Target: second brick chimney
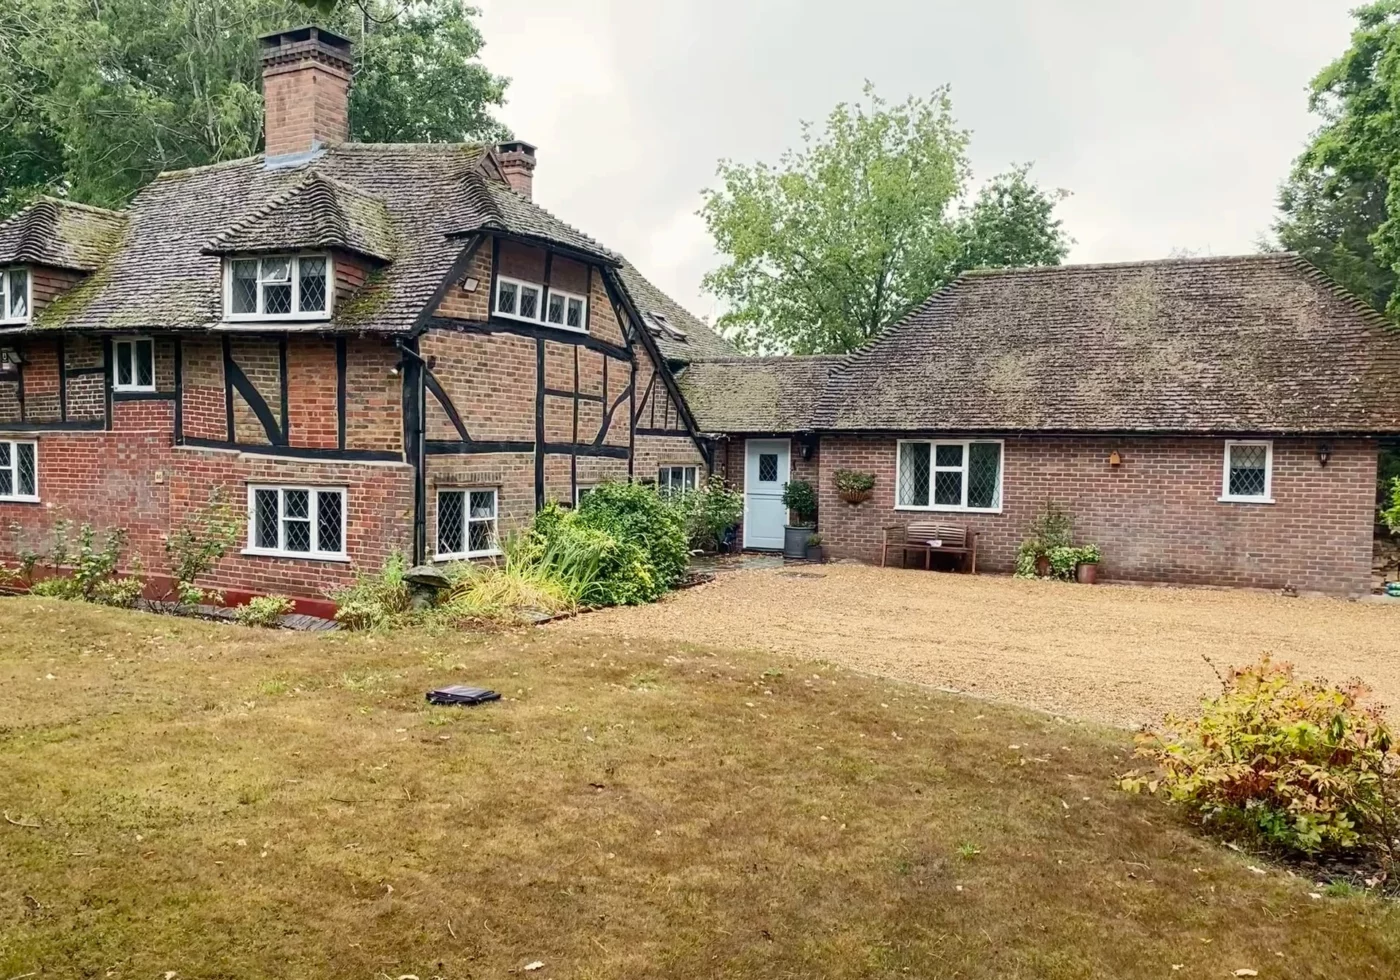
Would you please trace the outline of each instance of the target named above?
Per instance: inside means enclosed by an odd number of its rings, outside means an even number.
[[[265,113],[265,155],[270,163],[277,158],[309,153],[329,143],[345,142],[349,137],[348,108],[353,65],[350,40],[323,28],[308,26],[267,35],[261,38]]]
[[[496,149],[497,158],[511,188],[526,199],[532,199],[533,172],[536,166],[536,147],[523,141],[515,140],[497,144]]]

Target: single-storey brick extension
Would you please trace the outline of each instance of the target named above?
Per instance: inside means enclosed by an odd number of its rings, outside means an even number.
[[[266,153],[257,157],[160,175],[119,212],[42,198],[0,226],[0,557],[47,549],[59,520],[125,530],[148,571],[164,569],[163,540],[219,496],[247,511],[247,533],[210,582],[229,591],[319,597],[400,551],[416,562],[488,558],[548,500],[570,504],[600,480],[635,479],[683,491],[717,471],[745,492],[744,546],[781,547],[784,482],[807,477],[819,490],[821,532],[834,555],[876,559],[882,526],[943,512],[980,532],[980,568],[1008,571],[1029,519],[1050,498],[1073,510],[1081,537],[1104,546],[1106,577],[1360,592],[1368,590],[1378,445],[1400,434],[1400,335],[1298,258],[1282,255],[966,274],[855,355],[748,359],[647,281],[627,260],[532,202],[535,149],[528,144],[359,144],[348,141],[349,41],[313,26],[263,38]],[[854,506],[837,498],[832,475],[843,468],[875,474],[874,498]]]

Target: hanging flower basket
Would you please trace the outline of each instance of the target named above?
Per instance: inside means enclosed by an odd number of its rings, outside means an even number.
[[[849,470],[839,470],[835,473],[834,480],[839,497],[848,504],[856,505],[870,499],[875,481],[873,474]]]

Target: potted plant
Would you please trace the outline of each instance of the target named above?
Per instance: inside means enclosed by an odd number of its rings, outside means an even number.
[[[826,559],[822,535],[818,533],[808,535],[806,547],[806,558],[809,562],[824,563]]]
[[[1041,511],[1031,522],[1028,536],[1018,548],[1016,574],[1020,577],[1049,577],[1072,578],[1076,567],[1066,552],[1071,551],[1072,529],[1072,518],[1054,501],[1047,501]]]
[[[1097,580],[1098,568],[1102,557],[1100,548],[1095,544],[1089,544],[1078,549],[1076,572],[1077,581],[1084,584],[1095,584]]]
[[[784,547],[783,551],[784,557],[796,559],[806,559],[807,540],[816,525],[817,509],[817,500],[815,492],[811,484],[804,480],[793,480],[784,485],[782,502],[796,519],[796,524],[785,525]]]
[[[875,478],[873,474],[851,470],[837,470],[834,479],[838,494],[843,501],[853,505],[861,503],[869,499],[872,494]]]

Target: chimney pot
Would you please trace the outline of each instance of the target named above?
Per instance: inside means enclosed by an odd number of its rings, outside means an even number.
[[[343,142],[348,139],[348,106],[353,67],[352,42],[347,38],[318,26],[304,26],[260,37],[265,109],[265,158],[271,163],[282,157],[305,155],[329,143]]]
[[[495,150],[502,170],[510,186],[514,191],[527,199],[532,199],[533,172],[536,166],[536,146],[523,141],[513,140],[497,144]]]

